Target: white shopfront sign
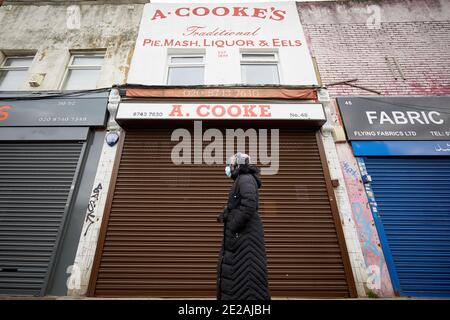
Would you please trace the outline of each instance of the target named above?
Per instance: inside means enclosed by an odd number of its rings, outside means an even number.
[[[151,119],[192,120],[243,120],[247,119],[256,120],[316,120],[325,121],[325,116],[322,105],[317,103],[274,104],[268,103],[236,103],[232,104],[212,103],[176,103],[172,104],[152,103],[122,103],[119,107],[116,119],[121,120],[147,120]]]
[[[279,62],[280,85],[318,85],[313,63],[311,59],[295,2],[261,2],[263,3],[184,4],[172,3],[168,4],[150,3],[145,6],[127,82],[131,84],[152,85],[166,85],[169,54],[204,54],[205,69],[204,74],[205,84],[242,84],[241,67],[241,53],[262,52],[275,52]]]

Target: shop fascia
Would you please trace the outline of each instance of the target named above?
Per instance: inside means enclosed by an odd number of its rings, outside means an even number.
[[[172,150],[172,162],[177,165],[186,164],[223,164],[225,159],[235,152],[234,146],[237,139],[237,150],[244,150],[248,139],[248,148],[250,155],[254,162],[258,161],[263,164],[271,166],[262,168],[262,174],[269,175],[278,173],[279,155],[279,128],[246,128],[226,129],[224,138],[223,131],[213,127],[203,131],[202,121],[207,120],[212,121],[223,120],[237,128],[244,120],[263,121],[277,120],[283,122],[301,121],[305,124],[322,125],[325,121],[323,106],[319,103],[252,104],[242,103],[155,103],[125,102],[119,106],[116,121],[120,124],[126,126],[129,121],[143,122],[147,121],[194,120],[194,131],[193,144],[191,131],[183,127],[174,129],[170,140],[179,142]],[[204,149],[203,142],[210,142]]]
[[[361,97],[346,97],[337,99],[348,139],[351,143],[356,156],[378,155],[383,156],[411,156],[415,155],[430,156],[450,156],[450,115],[448,108],[450,97],[441,97],[381,97],[377,98]]]
[[[0,128],[6,129],[13,127],[104,127],[106,122],[107,112],[107,101],[108,93],[86,93],[84,96],[68,94],[54,97],[54,93],[41,92],[32,98],[27,93],[7,92],[2,92],[0,95]]]

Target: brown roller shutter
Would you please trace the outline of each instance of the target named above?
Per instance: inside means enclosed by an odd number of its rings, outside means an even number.
[[[90,294],[100,296],[207,297],[215,297],[216,266],[222,233],[221,227],[216,221],[216,216],[223,208],[231,182],[224,174],[224,165],[174,165],[171,160],[171,151],[176,142],[171,141],[172,129],[145,131],[127,131],[110,208],[104,221],[90,286]],[[277,175],[262,176],[263,186],[260,193],[260,212],[264,221],[268,259],[270,291],[273,297],[348,297],[352,295],[352,280],[343,243],[339,239],[335,224],[336,211],[333,215],[315,132],[280,129],[280,168]]]

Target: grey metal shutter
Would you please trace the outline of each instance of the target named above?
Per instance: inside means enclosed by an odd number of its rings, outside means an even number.
[[[77,142],[34,142],[14,143],[0,142],[0,294],[17,295],[43,295],[55,255],[65,218],[67,214],[75,176],[78,169],[84,144]]]
[[[390,249],[391,255],[385,250],[387,261],[391,261],[390,271],[395,289],[403,296],[440,297],[450,297],[450,158],[404,158],[369,157],[364,159],[368,172],[373,178],[372,187],[377,205],[382,227],[380,237],[382,244]]]

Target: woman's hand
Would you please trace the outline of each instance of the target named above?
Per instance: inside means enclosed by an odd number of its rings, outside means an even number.
[[[218,215],[217,218],[217,222],[222,223],[226,222],[228,215],[229,211],[228,207],[224,207],[224,208],[223,212]]]

